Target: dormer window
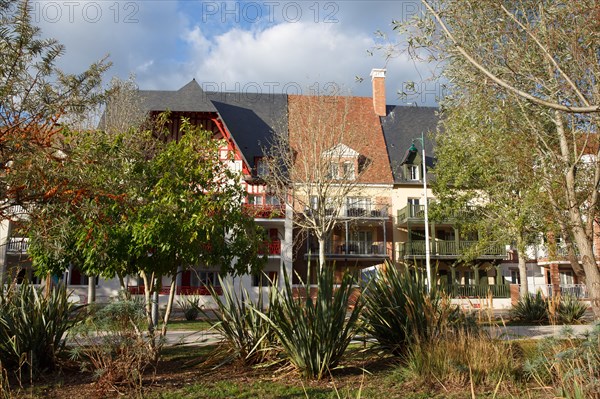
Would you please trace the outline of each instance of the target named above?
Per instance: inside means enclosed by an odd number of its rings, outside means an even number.
[[[407,165],[407,180],[413,181],[417,181],[420,179],[419,166],[417,165]]]
[[[339,144],[328,150],[323,152],[322,156],[327,164],[327,178],[334,180],[355,180],[357,175],[357,170],[359,166],[359,160],[360,154],[344,144]]]
[[[255,162],[256,172],[257,177],[261,177],[268,176],[269,174],[269,168],[268,164],[267,159],[263,158],[257,158]]]

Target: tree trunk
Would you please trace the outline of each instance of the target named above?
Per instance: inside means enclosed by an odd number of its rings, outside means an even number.
[[[172,305],[173,305],[176,288],[176,284],[177,274],[174,276],[172,276],[170,287],[170,291],[167,304],[163,321],[163,324],[161,332],[161,337],[165,337],[167,332],[167,328],[170,317],[172,310]]]
[[[585,272],[588,295],[596,320],[600,319],[600,271],[596,263],[591,242],[581,227],[582,226],[574,226],[574,239],[580,254],[582,265]]]
[[[526,246],[522,234],[519,234],[517,238],[518,269],[519,270],[520,290],[520,298],[525,298],[529,294],[526,263],[527,259],[526,252]]]
[[[96,299],[96,285],[95,276],[88,276],[88,304],[95,303]]]
[[[593,232],[588,232],[585,228],[584,219],[595,216],[592,214],[582,215],[577,199],[577,194],[575,170],[575,166],[570,163],[571,156],[564,126],[564,121],[560,111],[555,111],[555,122],[560,141],[560,147],[562,159],[567,172],[564,174],[565,192],[565,197],[568,207],[568,214],[573,240],[579,250],[582,264],[586,277],[586,284],[591,305],[596,319],[600,319],[600,271],[598,268],[593,251]]]
[[[148,327],[148,331],[151,336],[154,334],[154,325],[152,321],[152,310],[151,293],[153,289],[153,283],[154,279],[152,275],[150,279],[145,272],[141,271],[141,275],[144,282],[144,289],[146,316]]]
[[[321,238],[318,238],[319,248],[319,271],[322,271],[325,266],[325,240]]]
[[[159,313],[159,299],[160,301],[159,292],[160,294],[162,276],[158,275],[160,276],[155,276],[154,287],[153,297],[152,304],[152,313],[151,311],[152,319],[152,323],[155,329],[158,325]]]

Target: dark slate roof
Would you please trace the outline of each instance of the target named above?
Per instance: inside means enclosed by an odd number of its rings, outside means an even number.
[[[257,93],[207,92],[208,98],[212,101],[228,130],[231,134],[250,167],[254,168],[255,157],[263,156],[263,149],[268,148],[274,131],[282,129],[287,134],[287,95],[281,94]]]
[[[420,152],[421,148],[420,140],[414,140],[421,137],[423,132],[425,139],[426,163],[429,169],[434,164],[433,151],[433,145],[430,133],[435,132],[437,125],[439,119],[437,115],[438,108],[433,107],[399,106],[387,106],[387,115],[381,118],[384,135],[389,158],[395,183],[408,183],[403,174],[402,162],[405,161],[407,152],[413,141]]]
[[[164,111],[169,110],[175,112],[218,112],[214,106],[195,79],[194,79],[178,90],[174,91],[146,90],[140,90],[139,93],[142,99],[142,106],[148,111]]]

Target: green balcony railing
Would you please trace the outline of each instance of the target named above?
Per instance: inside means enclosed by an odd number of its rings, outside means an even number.
[[[479,241],[467,240],[461,240],[457,241],[453,240],[432,240],[430,243],[430,256],[459,256],[464,254],[471,248],[476,245]],[[400,249],[403,256],[426,256],[426,249],[425,240],[416,240],[400,244]],[[498,243],[491,243],[480,254],[480,256],[506,256],[506,246]]]

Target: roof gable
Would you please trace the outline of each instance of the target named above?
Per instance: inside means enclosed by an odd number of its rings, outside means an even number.
[[[140,95],[142,100],[142,106],[148,111],[160,111],[187,112],[199,112],[216,113],[217,110],[206,94],[194,79],[177,91],[140,91]]]
[[[329,157],[334,156],[340,158],[355,158],[360,155],[358,152],[344,144],[340,143],[330,149],[323,152],[323,156]]]

